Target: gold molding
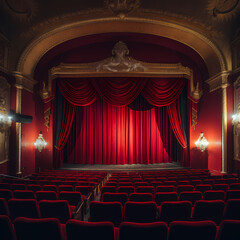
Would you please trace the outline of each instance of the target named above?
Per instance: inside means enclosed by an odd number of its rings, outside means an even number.
[[[30,77],[26,76],[19,72],[14,71],[13,73],[12,71],[12,75],[14,76],[16,81],[15,86],[21,88],[22,88],[32,93],[33,93],[34,87],[34,85],[38,82]]]
[[[212,92],[220,88],[223,88],[227,86],[228,84],[228,78],[231,73],[231,71],[223,71],[217,74],[205,81],[209,86],[210,93],[211,92]]]
[[[62,63],[59,65],[50,69],[49,73],[48,86],[48,95],[44,94],[45,98],[47,98],[51,96],[52,83],[53,79],[58,78],[62,78],[69,77],[73,78],[84,77],[155,77],[160,77],[179,78],[183,77],[190,81],[190,87],[191,97],[198,101],[202,94],[196,94],[196,90],[198,90],[194,85],[193,72],[191,68],[185,67],[180,63],[174,64],[166,64],[150,63],[134,60],[142,66],[142,70],[128,72],[126,71],[121,71],[113,72],[105,70],[97,71],[97,67],[102,65],[102,64],[106,63],[106,59],[98,62],[89,63],[85,64],[68,64]],[[195,97],[199,97],[198,99]]]
[[[209,71],[210,76],[212,76],[216,73],[227,69],[226,61],[220,49],[208,37],[189,28],[180,25],[175,22],[170,22],[157,19],[153,19],[137,17],[127,17],[123,20],[115,17],[107,17],[104,18],[84,20],[64,25],[65,26],[58,27],[38,37],[25,49],[18,62],[17,70],[27,76],[33,76],[33,73],[36,66],[41,57],[52,48],[66,41],[79,37],[94,34],[112,32],[134,32],[150,34],[166,37],[183,43],[197,52],[205,61]]]

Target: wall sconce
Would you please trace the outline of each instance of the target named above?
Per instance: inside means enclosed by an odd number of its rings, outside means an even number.
[[[47,144],[47,143],[43,137],[43,135],[41,131],[40,131],[39,135],[34,144],[36,148],[37,149],[38,149],[40,153],[42,150],[42,149],[46,149],[45,148]]]
[[[204,136],[203,132],[201,132],[199,137],[198,139],[195,143],[197,148],[198,148],[202,151],[201,152],[205,151],[205,150],[207,147],[209,143],[208,142]]]
[[[239,123],[240,125],[240,113],[236,113],[238,114],[233,114],[232,117],[232,125],[237,126]]]
[[[6,131],[7,129],[11,127],[12,121],[12,117],[7,115],[8,114],[2,113],[0,113],[0,132]]]

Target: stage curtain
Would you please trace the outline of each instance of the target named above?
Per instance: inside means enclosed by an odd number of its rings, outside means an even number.
[[[71,129],[75,114],[76,108],[76,106],[71,104],[66,101],[65,100],[63,110],[63,114],[62,125],[59,137],[58,142],[56,145],[56,147],[58,150],[62,150],[66,143]]]
[[[114,105],[124,105],[124,106],[128,105],[134,101],[143,89],[145,85],[148,80],[151,81],[150,79],[144,78],[126,78],[122,77],[120,78],[97,78],[91,79],[91,81],[96,90],[101,97],[108,103]]]
[[[142,92],[142,94],[147,101],[151,104],[155,106],[161,107],[169,105],[176,101],[179,97],[182,91],[186,81],[183,79],[176,79],[166,78],[168,79],[161,78],[163,79],[155,78],[150,79],[152,80],[147,81],[147,82]]]
[[[164,136],[167,140],[164,145],[160,134],[165,134],[171,126],[167,117],[166,108],[160,109],[165,118],[158,118],[159,125],[156,120],[155,107],[148,104],[146,100],[137,98],[130,106],[114,106],[99,98],[96,102],[83,108],[77,108],[76,116],[70,136],[65,148],[64,147],[65,155],[68,163],[89,164],[150,164],[166,162],[172,162],[171,153],[168,152],[171,147],[165,145],[172,142],[168,139],[168,133]],[[145,104],[149,105],[145,108]]]
[[[58,86],[62,94],[67,101],[72,104],[76,106],[86,106],[91,104],[96,101],[97,97],[97,93],[95,89],[93,87],[88,79],[84,79],[80,78],[81,79],[60,79],[58,82]]]

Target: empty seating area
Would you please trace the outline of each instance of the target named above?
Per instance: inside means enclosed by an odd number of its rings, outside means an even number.
[[[146,239],[163,239],[170,240],[185,239],[234,240],[240,238],[240,183],[238,177],[231,175],[212,176],[207,170],[190,170],[181,170],[134,172],[114,172],[110,174],[105,172],[49,171],[32,175],[29,179],[20,180],[2,179],[0,186],[0,221],[1,239],[17,240],[26,239],[60,239],[64,240],[85,239],[111,239],[115,240]]]

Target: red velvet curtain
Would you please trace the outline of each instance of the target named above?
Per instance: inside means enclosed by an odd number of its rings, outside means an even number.
[[[169,152],[170,135],[166,134],[167,141],[164,144],[161,135],[169,131],[170,125],[165,108],[156,110],[154,106],[149,109],[145,109],[141,111],[130,108],[130,106],[114,106],[99,98],[96,102],[86,107],[77,109],[76,117],[69,140],[65,148],[65,154],[68,163],[87,164],[149,164],[167,162],[171,162],[171,152]],[[156,116],[156,111],[161,115],[165,114],[166,118]]]
[[[88,159],[89,163],[99,163],[110,164],[109,159],[113,161],[111,164],[134,163],[149,163],[158,162],[157,158],[165,154],[156,151],[154,147],[149,147],[148,142],[150,141],[152,145],[161,143],[157,136],[149,136],[154,131],[150,128],[154,126],[153,121],[156,124],[155,114],[149,113],[147,114],[139,112],[133,113],[127,109],[127,105],[136,99],[140,92],[149,103],[158,107],[167,106],[169,118],[175,135],[182,147],[186,147],[186,143],[184,139],[179,109],[175,103],[181,93],[185,83],[184,79],[120,78],[92,78],[90,79],[62,79],[58,81],[59,88],[62,94],[69,103],[65,104],[62,124],[62,128],[57,146],[61,151],[66,143],[72,126],[76,106],[85,106],[85,117],[82,123],[79,124],[86,133],[82,133],[83,144],[88,144],[87,149],[82,145],[78,150],[83,163]],[[100,94],[102,104],[97,107],[94,105],[97,101]],[[108,151],[98,149],[103,144]],[[95,151],[100,151],[99,156],[93,156]],[[141,126],[146,126],[147,130],[140,130]],[[93,144],[94,138],[97,138],[96,144]],[[94,122],[100,120],[101,124]],[[149,156],[156,153],[155,157]],[[106,132],[109,135],[103,136]],[[107,157],[100,157],[105,154]],[[137,144],[137,148],[132,145]],[[124,148],[118,146],[124,145]],[[140,145],[139,141],[143,141]],[[119,143],[121,145],[114,146]]]

